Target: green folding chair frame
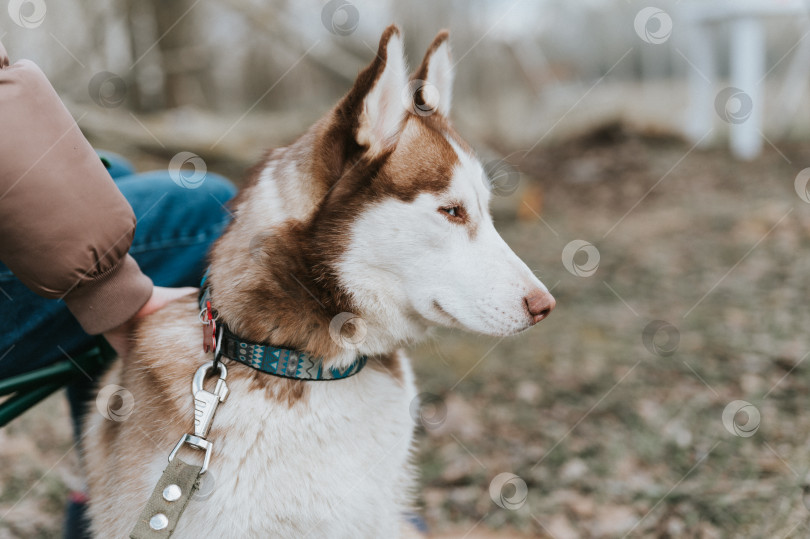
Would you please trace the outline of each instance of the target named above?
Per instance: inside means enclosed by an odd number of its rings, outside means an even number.
[[[94,379],[105,370],[107,366],[115,357],[115,352],[103,338],[99,337],[96,346],[84,353],[74,358],[68,358],[43,368],[8,378],[0,380],[0,397],[13,395],[0,403],[0,429],[11,421],[47,397],[80,377],[89,376]]]

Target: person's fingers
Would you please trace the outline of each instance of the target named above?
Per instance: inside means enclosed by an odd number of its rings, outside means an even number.
[[[193,287],[171,288],[161,287],[155,286],[150,298],[137,314],[136,318],[142,317],[157,311],[171,302],[175,300],[193,293],[197,293],[198,289]]]
[[[160,309],[169,303],[175,300],[193,293],[197,293],[198,289],[193,287],[174,288],[158,287],[153,287],[153,289],[151,297],[132,319],[117,327],[102,334],[120,357],[126,357],[131,347],[133,320],[150,314]]]

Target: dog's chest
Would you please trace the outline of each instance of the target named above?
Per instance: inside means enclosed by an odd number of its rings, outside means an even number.
[[[227,402],[218,410],[210,436],[215,445],[210,470],[198,494],[189,504],[177,530],[177,536],[276,536],[357,537],[388,536],[397,537],[402,512],[409,504],[408,494],[412,487],[408,458],[411,449],[413,426],[409,408],[416,393],[407,359],[403,357],[401,381],[372,369],[344,381],[312,383],[302,400],[292,403],[269,400],[264,390],[251,389],[247,383],[234,382]]]

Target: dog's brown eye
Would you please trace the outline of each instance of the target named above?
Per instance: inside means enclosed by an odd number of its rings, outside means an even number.
[[[443,207],[439,208],[439,211],[444,213],[452,220],[459,220],[463,219],[463,211],[461,207],[456,205],[457,206],[453,206]]]

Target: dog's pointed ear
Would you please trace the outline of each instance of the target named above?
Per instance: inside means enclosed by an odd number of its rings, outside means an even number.
[[[391,25],[382,33],[376,58],[366,69],[361,72],[354,86],[347,97],[347,101],[351,102],[363,98],[357,109],[357,120],[354,132],[356,142],[372,155],[376,155],[394,146],[402,129],[406,111],[401,97],[407,84],[407,69],[402,38],[397,26]]]
[[[411,81],[422,81],[421,84],[414,85],[414,99],[417,110],[434,110],[445,116],[449,115],[452,98],[452,90],[454,75],[454,67],[451,56],[448,30],[440,30],[429,47],[421,64],[411,77]]]

